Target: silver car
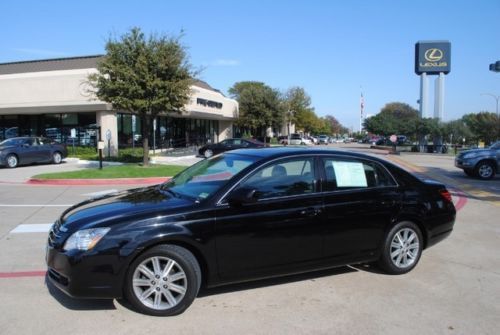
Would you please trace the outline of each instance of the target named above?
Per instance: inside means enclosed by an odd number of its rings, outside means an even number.
[[[492,179],[499,170],[500,172],[500,141],[498,141],[486,149],[479,149],[467,150],[459,153],[455,159],[455,166],[464,170],[464,171],[468,176],[477,177],[481,179]]]

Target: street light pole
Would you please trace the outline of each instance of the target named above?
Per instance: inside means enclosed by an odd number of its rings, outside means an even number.
[[[498,95],[493,94],[489,93],[481,93],[481,96],[489,96],[493,97],[496,101],[496,115],[499,116],[499,102],[500,96]]]

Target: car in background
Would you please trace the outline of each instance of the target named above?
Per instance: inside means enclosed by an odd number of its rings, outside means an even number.
[[[231,150],[249,148],[263,148],[267,146],[263,142],[253,139],[230,138],[214,144],[208,144],[201,147],[198,151],[199,155],[203,156],[206,158],[212,157],[214,155]]]
[[[35,163],[49,163],[60,164],[65,157],[67,157],[67,150],[65,145],[57,143],[48,138],[40,137],[14,137],[0,142],[0,164],[9,168],[14,168],[20,165],[23,165]]]
[[[491,179],[500,171],[500,141],[497,141],[488,148],[482,149],[475,149],[463,151],[458,154],[455,159],[455,166],[463,170],[466,175],[473,177],[477,177],[484,180]]]
[[[311,140],[300,134],[296,133],[290,135],[290,145],[312,145],[313,143]]]
[[[283,145],[287,145],[288,143],[288,136],[282,135],[284,136],[278,136],[277,140],[279,144]]]
[[[327,145],[329,142],[329,136],[325,135],[320,135],[318,138],[318,144],[323,144]]]
[[[387,273],[397,275],[407,273],[417,266],[423,251],[450,235],[453,229],[456,212],[450,193],[443,184],[422,180],[387,161],[358,153],[318,149],[274,147],[276,148],[235,150],[200,161],[163,184],[111,194],[88,200],[67,209],[58,217],[49,232],[46,246],[47,280],[68,295],[79,298],[126,298],[137,311],[156,316],[178,315],[187,309],[196,297],[201,286],[208,287],[353,264],[376,262]]]

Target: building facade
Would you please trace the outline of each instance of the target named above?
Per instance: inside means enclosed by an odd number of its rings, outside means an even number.
[[[105,151],[115,156],[120,148],[138,146],[142,145],[140,118],[126,111],[115,110],[110,104],[99,100],[91,92],[87,79],[90,74],[97,72],[97,62],[102,56],[91,56],[7,63],[0,64],[0,140],[17,136],[45,136],[62,143],[84,146],[95,146],[99,138],[105,142]],[[189,101],[181,114],[164,112],[154,121],[154,137],[150,138],[150,145],[159,148],[198,146],[210,142],[217,142],[232,136],[233,123],[238,117],[238,103],[234,100],[226,97],[219,91],[202,81],[195,81],[191,87],[192,93]]]

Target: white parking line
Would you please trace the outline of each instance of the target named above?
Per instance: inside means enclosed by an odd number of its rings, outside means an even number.
[[[48,233],[52,225],[52,223],[44,224],[46,223],[42,224],[22,224],[18,226],[9,233],[15,234],[20,233]]]

